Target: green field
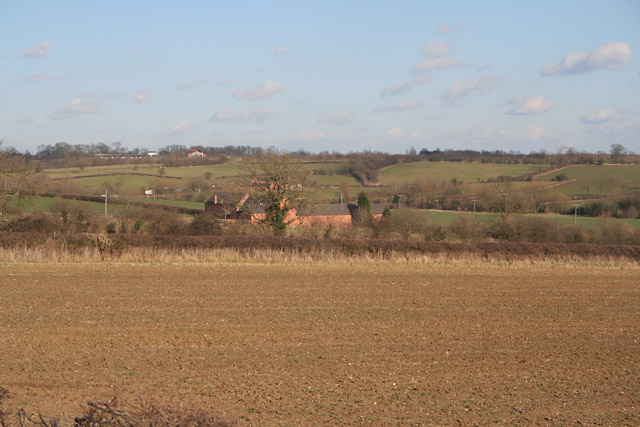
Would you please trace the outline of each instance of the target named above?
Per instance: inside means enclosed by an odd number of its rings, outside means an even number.
[[[11,204],[18,207],[27,212],[50,212],[54,211],[56,202],[62,200],[68,206],[72,206],[91,214],[104,214],[104,203],[85,201],[72,200],[48,197],[34,196],[20,199],[12,196]],[[108,206],[110,214],[113,211],[118,209],[118,205],[113,204]]]
[[[526,216],[544,219],[550,221],[560,224],[567,224],[576,223],[587,227],[602,221],[624,222],[629,224],[635,228],[640,229],[640,219],[616,219],[585,217],[579,217],[575,218],[569,215],[547,214],[530,214],[521,216]],[[425,220],[429,219],[441,225],[448,225],[461,215],[473,216],[473,213],[465,212],[430,210],[415,209],[414,211],[418,213]],[[501,220],[498,216],[494,214],[483,212],[479,212],[475,214],[477,220],[482,223],[487,224]]]
[[[393,182],[402,183],[412,182],[421,177],[427,177],[437,180],[447,180],[455,178],[459,181],[470,182],[482,181],[501,176],[517,176],[529,173],[535,173],[547,167],[547,165],[500,164],[478,163],[421,162],[416,162],[412,163],[403,163],[394,165],[381,169],[379,173],[381,179],[385,184],[389,184]]]
[[[605,180],[614,181],[613,188],[605,189],[605,194],[617,193],[625,191],[635,191],[640,190],[640,165],[581,165],[568,167],[564,169],[547,173],[538,177],[537,180],[542,181],[549,181],[557,175],[562,174],[566,174],[571,181],[564,182],[557,186],[556,189],[566,195],[572,197],[585,197],[591,195],[602,195],[601,181]]]

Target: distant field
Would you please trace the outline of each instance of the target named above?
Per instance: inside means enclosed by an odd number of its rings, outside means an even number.
[[[418,213],[421,217],[430,219],[442,225],[448,225],[461,215],[473,216],[473,213],[465,212],[426,210],[415,209],[413,211]],[[614,218],[610,219],[587,217],[577,217],[575,220],[576,223],[584,226],[589,226],[599,222],[606,221],[622,222],[627,223],[636,228],[640,229],[640,219],[618,219]],[[551,214],[532,214],[527,216],[544,219],[561,224],[567,224],[574,223],[574,216]],[[484,212],[479,212],[475,214],[478,221],[487,224],[501,219],[496,215]]]
[[[640,165],[583,165],[581,166],[572,166],[558,171],[545,174],[538,177],[537,180],[544,181],[549,181],[557,175],[564,173],[569,178],[576,181],[563,183],[555,188],[559,191],[568,196],[579,196],[583,197],[589,194],[584,186],[589,185],[590,195],[601,195],[601,190],[598,184],[598,180],[605,179],[616,180],[620,186],[614,190],[619,193],[624,185],[628,186],[632,190],[640,190]],[[610,194],[610,190],[605,193]]]
[[[57,198],[34,196],[36,197],[28,197],[22,200],[12,198],[12,205],[20,207],[23,210],[27,212],[52,212],[56,200],[63,200]],[[70,206],[75,206],[80,207],[87,212],[95,214],[104,214],[104,203],[86,201],[68,200],[63,201]],[[109,211],[112,212],[118,209],[116,205],[109,205]]]
[[[507,176],[517,176],[529,173],[534,173],[547,167],[547,165],[525,165],[519,164],[515,165],[501,164],[477,163],[420,162],[415,162],[411,163],[403,163],[394,165],[381,169],[379,174],[382,181],[386,184],[393,182],[411,182],[420,177],[426,176],[436,180],[447,180],[455,178],[459,181],[474,182],[495,178],[502,175]]]
[[[6,263],[0,266],[0,384],[10,392],[1,409],[12,415],[19,409],[73,420],[87,401],[148,401],[188,408],[201,408],[241,423],[260,425],[567,425],[639,425],[640,377],[639,271],[637,266],[566,265],[424,264],[374,262],[337,264],[333,261],[295,264],[166,264],[92,263],[74,264]]]

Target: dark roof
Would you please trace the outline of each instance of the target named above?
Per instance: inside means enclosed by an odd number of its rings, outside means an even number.
[[[333,215],[352,215],[359,206],[356,204],[314,204],[316,205],[311,205],[298,209],[297,214],[303,216]],[[375,203],[371,205],[371,214],[382,214],[387,205],[384,203]]]
[[[217,204],[225,204],[234,205],[238,203],[242,199],[246,193],[238,192],[216,192],[215,194],[217,197]],[[204,204],[214,204],[214,198],[212,198]]]
[[[302,207],[297,210],[297,214],[303,216],[333,215],[351,215],[350,208],[353,205],[341,204],[315,204]]]
[[[388,205],[384,203],[374,203],[372,204],[371,205],[371,213],[374,214],[382,214]]]
[[[358,208],[357,204],[313,204],[300,207],[296,210],[296,216],[330,216],[353,215]],[[384,203],[375,203],[371,205],[371,214],[382,214],[387,205]],[[266,212],[265,205],[261,203],[257,203],[255,204],[251,204],[253,213],[261,214]],[[257,202],[259,199],[255,198]]]

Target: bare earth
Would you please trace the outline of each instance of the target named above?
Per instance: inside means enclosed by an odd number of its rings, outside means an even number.
[[[269,424],[323,424],[371,422],[377,424],[554,424],[571,423],[640,424],[640,271],[639,267],[557,266],[424,266],[369,263],[365,265],[297,264],[157,265],[99,264],[88,265],[0,264],[0,385],[12,393],[3,408],[65,417],[78,415],[87,400],[105,400],[117,395],[129,399],[151,399],[157,402],[185,402],[195,407],[209,409],[233,421]]]

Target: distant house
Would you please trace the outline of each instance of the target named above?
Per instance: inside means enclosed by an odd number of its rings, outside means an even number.
[[[203,152],[199,150],[195,150],[191,152],[186,155],[190,158],[202,158],[206,157],[206,154]]]
[[[158,152],[156,151],[148,151],[147,154],[148,157],[158,157]]]
[[[214,194],[213,198],[205,203],[205,215],[211,216],[221,220],[244,220],[249,221],[251,217],[244,207],[245,203],[249,197],[248,194],[229,192],[218,192]]]
[[[350,227],[356,223],[358,204],[315,204],[295,209],[289,210],[285,219],[291,227],[320,226],[327,226]],[[377,220],[382,217],[383,212],[387,205],[382,203],[371,204],[371,211],[373,219]],[[251,217],[252,224],[259,224],[266,216],[264,209],[257,209]]]

